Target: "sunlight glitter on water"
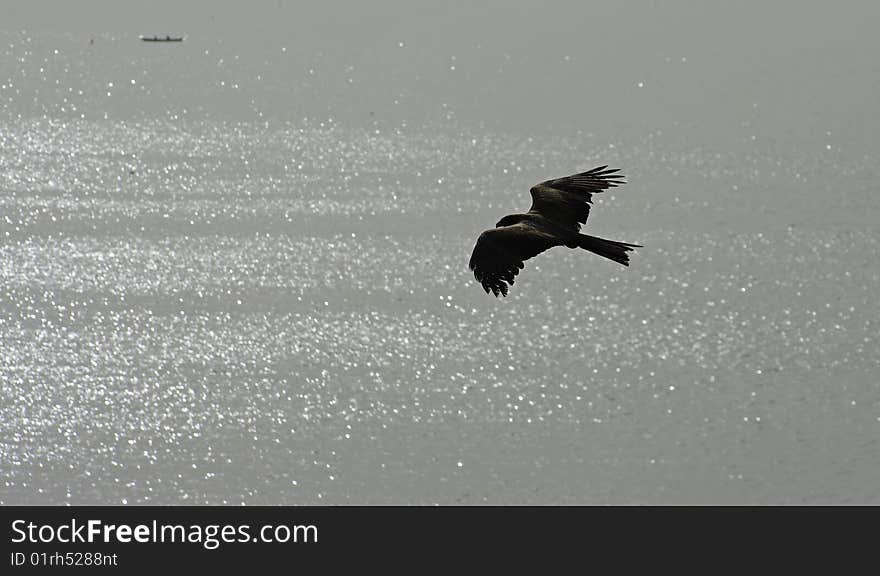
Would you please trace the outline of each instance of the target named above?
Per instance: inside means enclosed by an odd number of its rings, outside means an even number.
[[[773,475],[793,473],[834,444],[808,455],[804,438],[818,438],[809,421],[837,415],[830,439],[876,429],[877,313],[874,303],[879,238],[866,222],[811,230],[807,208],[782,223],[772,216],[788,197],[762,198],[764,214],[736,230],[711,225],[738,216],[737,194],[703,202],[701,189],[731,190],[727,156],[700,150],[661,159],[650,138],[609,154],[588,137],[571,141],[570,159],[543,157],[552,146],[502,135],[391,133],[384,135],[330,128],[201,123],[187,125],[36,121],[9,126],[3,141],[0,297],[4,502],[103,502],[156,503],[620,501],[619,475],[649,474],[655,488],[631,479],[627,491],[649,501],[675,495],[674,468],[694,459],[716,469],[743,470],[713,489],[735,501],[746,487],[772,495]],[[595,233],[645,244],[628,270],[583,254],[557,249],[529,263],[505,302],[486,297],[465,266],[474,237],[503,213],[527,206],[526,186],[547,175],[547,165],[582,168],[600,160],[629,166],[630,185],[596,200]],[[603,462],[585,496],[564,478],[592,469],[591,462]],[[745,461],[741,446],[766,441],[782,451]],[[801,159],[772,165],[780,175],[812,172]],[[535,493],[524,489],[550,461],[556,469]],[[673,225],[683,208],[702,221],[686,230]],[[846,201],[870,202],[858,189]],[[755,183],[764,167],[755,159]]]

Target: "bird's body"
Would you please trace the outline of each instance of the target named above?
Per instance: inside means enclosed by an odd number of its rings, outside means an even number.
[[[524,261],[554,246],[565,246],[571,248],[582,248],[627,266],[629,261],[627,252],[642,246],[603,239],[579,233],[581,225],[585,224],[590,211],[591,195],[624,183],[617,170],[608,170],[606,165],[586,172],[543,182],[531,188],[532,206],[528,213],[508,215],[498,221],[495,228],[482,232],[473,250],[469,265],[486,292],[506,296],[514,278],[524,266]]]

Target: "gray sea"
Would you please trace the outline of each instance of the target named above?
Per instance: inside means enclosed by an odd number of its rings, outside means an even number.
[[[874,5],[828,6],[688,3],[582,6],[561,4],[307,6],[265,1],[248,10],[203,3],[116,8],[101,2],[13,5],[0,31],[0,504],[880,504],[880,170],[879,67]],[[528,210],[531,184],[606,164],[622,168],[628,185],[595,197],[587,233],[642,245],[628,269],[587,253],[556,248],[528,262],[506,300],[487,297],[466,266],[476,237],[505,214]],[[185,35],[181,43],[143,43],[139,34]]]

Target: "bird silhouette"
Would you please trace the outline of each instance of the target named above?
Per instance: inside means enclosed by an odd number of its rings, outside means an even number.
[[[507,215],[498,221],[495,228],[484,231],[478,238],[469,263],[470,268],[487,293],[506,296],[525,261],[554,246],[565,246],[569,248],[581,248],[617,262],[625,266],[629,265],[629,251],[643,246],[604,239],[580,233],[581,225],[585,224],[590,213],[592,195],[625,183],[618,170],[602,166],[586,172],[542,182],[531,188],[532,205],[528,213]]]

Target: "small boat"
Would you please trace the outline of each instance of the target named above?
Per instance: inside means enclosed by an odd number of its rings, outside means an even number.
[[[152,37],[142,36],[140,37],[142,41],[149,42],[182,42],[184,37],[173,37],[166,35],[165,37],[153,36]]]

